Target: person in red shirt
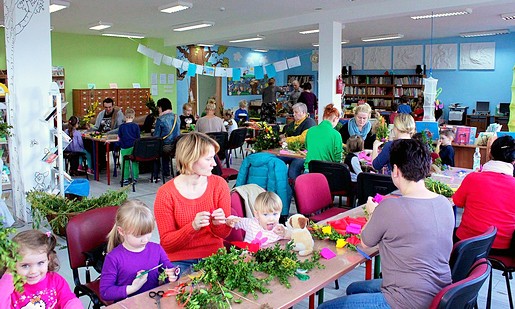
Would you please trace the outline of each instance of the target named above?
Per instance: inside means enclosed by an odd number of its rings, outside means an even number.
[[[504,136],[495,140],[492,145],[490,155],[491,160],[484,164],[481,172],[474,172],[466,176],[459,188],[453,196],[453,200],[457,207],[462,207],[464,210],[460,224],[456,231],[456,240],[464,239],[482,234],[492,225],[497,226],[497,234],[492,247],[492,253],[499,254],[507,253],[515,226],[515,203],[513,203],[513,190],[515,186],[515,180],[513,173],[515,158],[515,140],[510,136]]]

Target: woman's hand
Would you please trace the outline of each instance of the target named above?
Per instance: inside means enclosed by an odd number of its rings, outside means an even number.
[[[383,143],[382,141],[376,139],[373,143],[373,150],[378,150],[379,148]]]
[[[226,224],[226,219],[225,214],[222,208],[217,208],[219,209],[214,210],[211,215],[212,217],[212,223],[215,225],[219,225]]]
[[[374,202],[372,197],[369,196],[365,205],[368,215],[371,216],[375,209],[378,205],[378,203]]]
[[[201,228],[209,225],[210,223],[210,213],[207,211],[203,211],[197,213],[192,223],[192,227],[197,231],[201,229]]]

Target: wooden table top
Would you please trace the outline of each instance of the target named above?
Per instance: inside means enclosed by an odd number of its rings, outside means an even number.
[[[230,304],[234,308],[258,308],[263,304],[267,304],[272,308],[288,308],[308,297],[335,280],[341,276],[351,271],[367,260],[360,253],[346,249],[337,249],[334,241],[326,240],[319,240],[315,239],[315,250],[319,250],[325,247],[336,253],[336,257],[329,260],[321,259],[321,263],[325,265],[325,269],[314,269],[308,273],[310,279],[306,281],[301,281],[294,277],[290,278],[291,288],[287,289],[276,280],[272,281],[269,287],[273,292],[266,294],[258,293],[258,299],[254,300],[252,296],[246,296],[253,301],[251,302],[245,300],[240,304]],[[154,301],[149,297],[147,292],[134,296],[109,306],[108,308],[121,308],[125,309],[146,308],[158,308]],[[330,220],[336,220],[346,216],[355,217],[363,216],[363,211],[362,207],[357,207],[322,222],[326,222]],[[181,308],[177,303],[174,296],[161,299],[161,308],[165,309],[176,308]],[[172,283],[158,287],[154,291],[162,290],[165,291],[175,286],[179,283],[183,282],[183,277],[176,283]],[[378,255],[378,247],[363,249],[368,255],[372,257]]]
[[[306,157],[307,152],[294,152],[292,151],[279,148],[277,148],[273,149],[263,150],[263,152],[266,152],[277,155],[277,156],[290,157],[294,158],[305,159]]]
[[[440,181],[448,185],[451,189],[456,190],[461,184],[465,176],[473,172],[473,170],[471,169],[456,167],[450,167],[440,173],[433,173],[430,178],[436,180]]]

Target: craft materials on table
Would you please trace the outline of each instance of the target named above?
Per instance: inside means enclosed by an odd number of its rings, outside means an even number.
[[[144,271],[135,277],[138,278],[139,278],[143,276],[151,271],[156,269],[162,266],[164,264],[162,263],[148,270]]]

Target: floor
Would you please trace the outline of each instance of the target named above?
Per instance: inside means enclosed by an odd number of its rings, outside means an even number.
[[[155,193],[162,183],[150,183],[150,174],[141,174],[140,179],[136,187],[136,192],[129,191],[129,199],[138,199],[145,203],[152,209],[155,199]],[[339,279],[340,290],[334,289],[334,283],[330,283],[324,290],[325,294],[325,300],[329,300],[344,295],[346,286],[352,282],[364,279],[365,270],[364,264]],[[493,278],[493,283],[494,287],[493,292],[492,308],[509,308],[509,304],[507,294],[504,278],[499,271],[494,271]],[[66,240],[62,238],[58,237],[58,254],[61,264],[59,273],[64,276],[71,286],[73,286],[73,279],[69,264],[66,248]],[[107,180],[104,173],[99,181],[95,181],[90,178],[90,196],[98,196],[108,190],[115,190],[119,189],[120,176],[117,178],[111,178],[111,186],[107,186]],[[485,308],[488,284],[486,282],[483,286],[479,294],[478,302],[479,308]],[[294,309],[301,309],[308,308],[308,301],[306,299],[294,306]],[[234,158],[231,167],[239,168],[242,160],[239,154],[238,158]],[[86,296],[81,298],[85,308],[92,307]],[[159,238],[156,227],[152,236],[152,241],[159,242]],[[29,229],[31,225],[25,225],[17,230]],[[295,213],[295,207],[293,203],[289,213]],[[233,180],[228,184],[231,188],[234,184]]]

